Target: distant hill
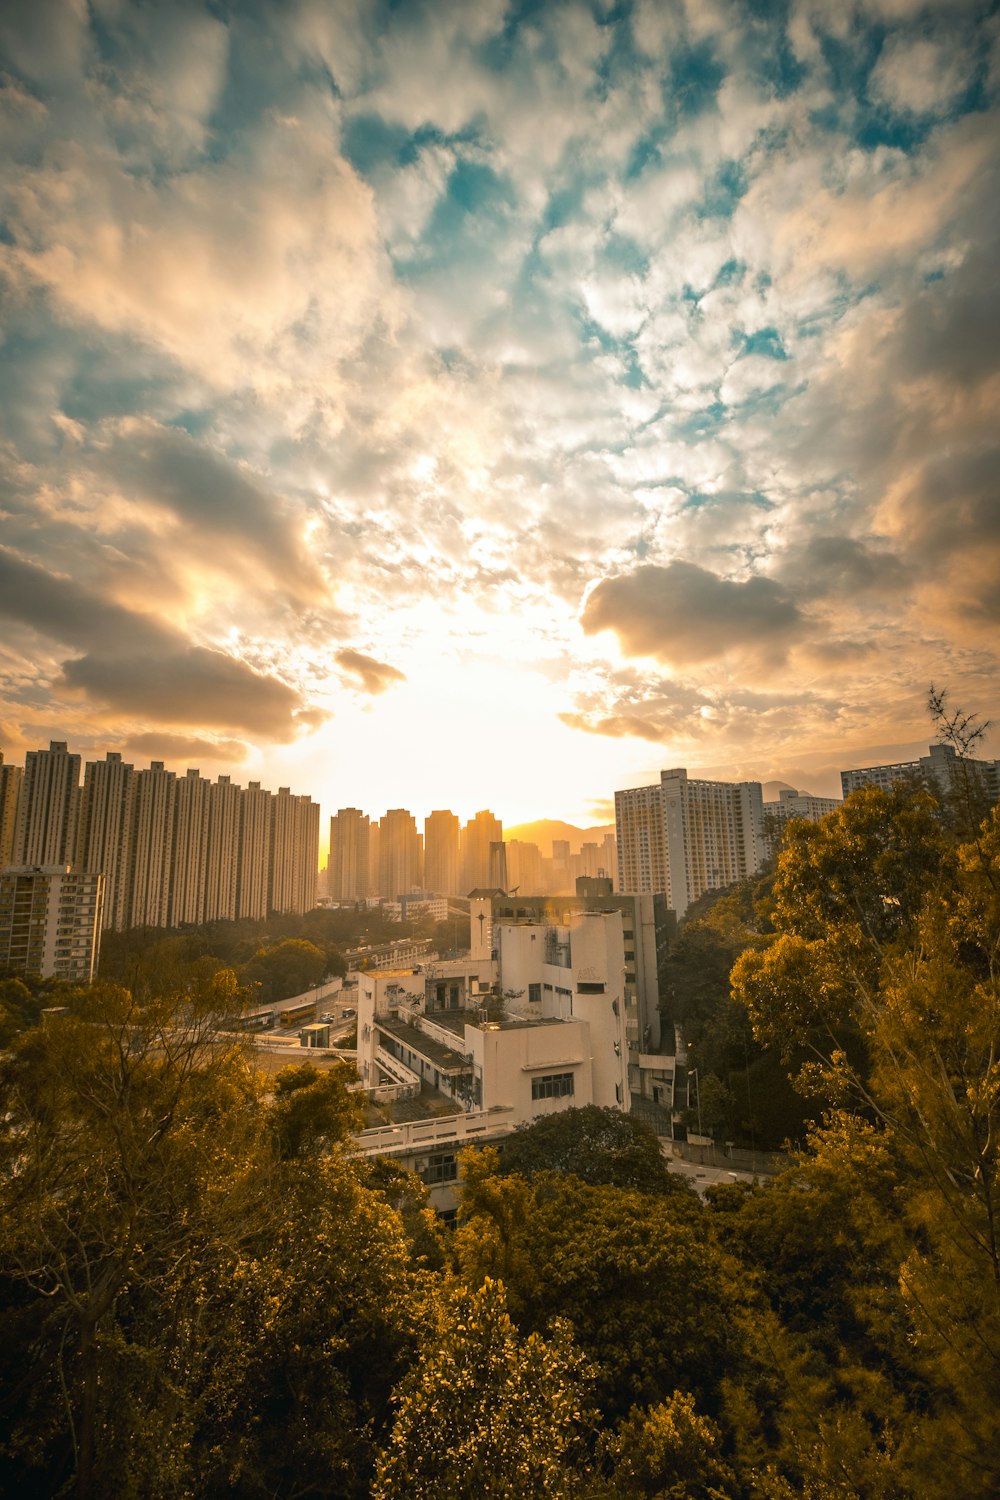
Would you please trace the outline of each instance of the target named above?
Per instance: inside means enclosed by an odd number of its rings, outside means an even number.
[[[793,787],[788,783],[777,780],[764,782],[762,788],[764,802],[777,802],[779,799],[779,792],[782,790],[789,790],[798,791],[802,789]]]
[[[552,840],[569,840],[571,854],[579,853],[582,844],[586,842],[602,843],[606,835],[615,833],[614,824],[583,828],[558,820],[543,819],[503,829],[505,842],[512,839],[537,844],[543,857],[552,857]]]

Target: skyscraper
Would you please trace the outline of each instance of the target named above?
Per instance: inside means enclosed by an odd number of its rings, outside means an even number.
[[[488,810],[481,810],[463,828],[461,842],[462,870],[462,894],[466,894],[473,889],[490,887],[490,844],[502,841],[502,823]]]
[[[0,868],[12,862],[14,857],[17,832],[18,813],[24,774],[22,767],[6,764],[0,751]]]
[[[167,921],[172,867],[174,812],[176,785],[175,773],[166,770],[162,761],[152,761],[149,769],[136,772],[134,810],[131,844],[128,926],[167,926]]]
[[[208,822],[209,782],[201,777],[198,769],[188,769],[185,776],[176,780],[171,880],[168,910],[168,925],[198,924],[203,921]]]
[[[379,896],[393,900],[421,886],[421,852],[415,820],[407,809],[389,809],[380,821],[379,860]]]
[[[260,782],[252,782],[240,793],[237,861],[236,914],[238,918],[264,918],[267,914],[271,837],[271,793],[261,788]]]
[[[458,817],[449,810],[434,810],[424,821],[424,884],[429,891],[447,895],[457,895],[460,889],[460,823]]]
[[[331,898],[342,900],[365,900],[369,889],[369,834],[370,820],[360,809],[349,807],[340,809],[330,820],[330,849],[328,867],[328,892]]]
[[[207,843],[205,865],[203,921],[231,920],[235,917],[241,792],[240,788],[232,783],[228,775],[221,775],[209,788],[208,803]]]
[[[104,874],[103,928],[121,928],[127,925],[127,914],[130,870],[129,863],[134,813],[135,773],[133,765],[122,762],[121,754],[109,752],[104,761],[87,763],[80,798],[79,831],[77,845],[77,868],[82,872]]]
[[[14,859],[19,864],[34,866],[56,866],[74,863],[77,826],[77,815],[81,761],[79,755],[69,755],[66,742],[51,741],[49,751],[40,750],[27,752],[20,800]]]
[[[620,889],[664,893],[678,917],[703,893],[722,888],[759,870],[766,855],[761,784],[757,782],[721,782],[689,778],[687,771],[680,768],[662,771],[659,785],[616,792],[616,824]]]

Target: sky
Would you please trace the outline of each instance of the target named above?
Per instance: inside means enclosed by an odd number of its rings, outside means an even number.
[[[604,822],[615,788],[655,780],[663,766],[839,794],[838,770],[927,753],[929,683],[983,718],[1000,716],[1000,257],[1000,12],[965,0],[552,3],[344,0],[152,5],[116,0],[8,0],[0,9],[0,741],[8,762],[56,738],[91,760],[108,751],[311,794],[324,808],[494,810],[507,825],[538,817]]]

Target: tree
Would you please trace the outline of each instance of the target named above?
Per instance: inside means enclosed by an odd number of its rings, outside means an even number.
[[[262,999],[265,1003],[289,998],[302,993],[320,982],[327,970],[327,955],[314,944],[304,939],[287,938],[271,948],[260,948],[243,970],[243,981],[260,985]]]
[[[309,1062],[281,1069],[274,1080],[274,1102],[270,1115],[281,1158],[288,1159],[318,1155],[347,1140],[364,1125],[363,1095],[350,1091],[349,1084],[357,1082],[357,1070],[345,1062],[322,1072]]]
[[[7,1333],[32,1331],[33,1359],[18,1387],[8,1451],[27,1493],[40,1470],[43,1489],[54,1475],[71,1474],[77,1495],[129,1491],[120,1476],[131,1471],[143,1472],[158,1442],[164,1468],[173,1449],[171,1399],[147,1406],[141,1422],[127,1391],[134,1384],[170,1386],[170,1361],[182,1360],[193,1268],[219,1233],[234,1247],[250,1232],[268,1201],[257,1173],[246,1168],[256,1160],[258,1087],[240,1047],[217,1039],[216,1022],[236,998],[235,979],[230,973],[187,1000],[182,1011],[166,1001],[140,1008],[126,991],[103,985],[68,996],[67,1013],[20,1036],[4,1061],[0,1186],[4,1277],[18,1309]],[[42,1423],[45,1441],[38,1443],[40,1411],[57,1402],[64,1421]],[[145,1342],[154,1323],[156,1350]],[[152,1302],[159,1312],[150,1320],[144,1311]]]
[[[746,950],[734,964],[731,977],[734,998],[747,1008],[757,1041],[779,1046],[787,1059],[804,1049],[820,1064],[833,1055],[850,1054],[861,1068],[866,1030],[860,1023],[860,1011],[876,994],[886,954],[911,939],[927,897],[946,890],[953,875],[953,856],[929,795],[904,785],[886,791],[869,785],[851,794],[841,807],[818,824],[794,823],[778,862],[768,914],[775,933],[765,948]],[[823,1083],[833,1083],[824,1064]]]
[[[471,1286],[504,1272],[514,1319],[523,1331],[543,1333],[553,1318],[569,1319],[576,1340],[597,1368],[597,1400],[607,1419],[624,1416],[633,1405],[659,1402],[680,1387],[712,1396],[727,1358],[734,1354],[729,1318],[731,1287],[721,1260],[708,1240],[705,1214],[694,1194],[656,1195],[604,1185],[590,1186],[558,1173],[538,1173],[530,1183],[515,1175],[497,1175],[488,1158],[466,1172],[455,1249],[462,1276]]]
[[[536,1334],[520,1337],[507,1312],[503,1284],[487,1279],[479,1289],[458,1291],[443,1303],[436,1332],[413,1371],[405,1378],[396,1395],[397,1413],[388,1445],[379,1459],[372,1500],[437,1500],[444,1495],[460,1500],[534,1500],[541,1495],[568,1500],[580,1492],[579,1466],[587,1454],[581,1439],[593,1420],[587,1404],[588,1367],[564,1327],[556,1324],[547,1340]]]
[[[888,1462],[923,1494],[987,1496],[1000,1490],[1000,1467],[989,1438],[1000,1394],[1000,1193],[997,1145],[1000,1131],[1000,810],[996,809],[971,841],[955,847],[920,793],[883,794],[866,788],[814,834],[798,835],[779,862],[774,904],[779,936],[767,954],[747,954],[734,968],[734,990],[747,1001],[756,1031],[808,1042],[826,1086],[863,1115],[896,1168],[891,1200],[881,1213],[896,1229],[888,1244],[870,1232],[879,1295],[863,1309],[865,1326],[897,1340],[893,1358],[922,1397],[904,1400],[912,1433],[885,1440],[879,1474]],[[849,1155],[843,1164],[842,1192],[859,1192]],[[868,1282],[855,1259],[855,1309]],[[799,1221],[816,1205],[803,1201]]]
[[[614,1433],[606,1436],[601,1443],[602,1454],[613,1466],[611,1492],[618,1500],[725,1500],[739,1493],[735,1474],[722,1455],[722,1435],[716,1423],[698,1413],[691,1396],[678,1390],[667,1400],[647,1410],[635,1409]]]
[[[606,1184],[658,1194],[691,1192],[689,1186],[676,1174],[670,1173],[655,1134],[647,1125],[615,1109],[591,1105],[561,1111],[517,1128],[504,1142],[500,1170],[530,1179],[539,1171],[556,1171],[571,1174],[590,1184]]]

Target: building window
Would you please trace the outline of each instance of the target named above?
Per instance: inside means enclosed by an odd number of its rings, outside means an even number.
[[[543,1075],[532,1079],[532,1100],[574,1096],[574,1076],[571,1072],[563,1074]]]
[[[421,1174],[424,1184],[431,1185],[457,1180],[457,1161],[455,1154],[440,1153],[431,1156],[426,1167]]]
[[[582,995],[587,994],[605,994],[605,984],[602,982],[590,982],[580,981],[577,986],[577,992]]]
[[[624,954],[624,958],[628,961],[635,961],[635,951],[625,950]]]

